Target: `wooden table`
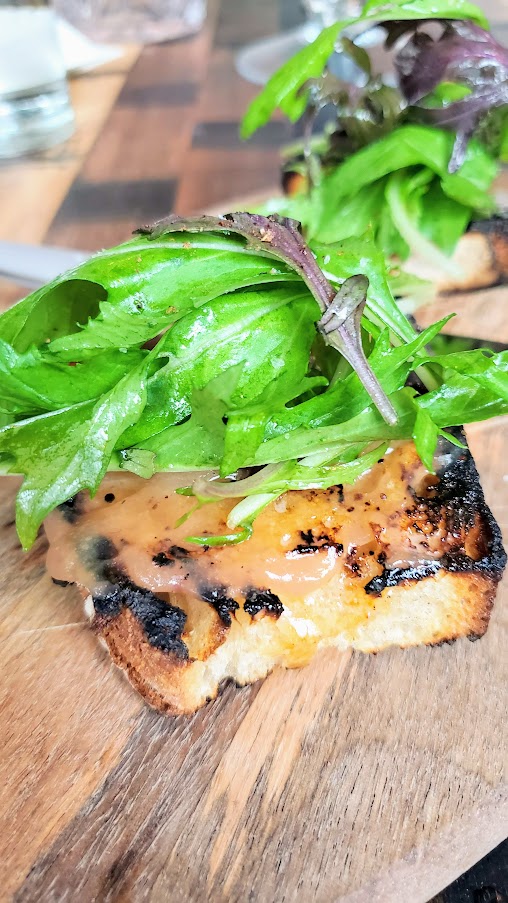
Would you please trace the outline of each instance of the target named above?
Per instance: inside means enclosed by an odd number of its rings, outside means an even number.
[[[0,816],[0,898],[24,901],[247,901],[270,903],[274,900],[423,903],[501,841],[508,831],[503,765],[506,757],[505,637],[503,626],[506,592],[499,599],[490,631],[483,642],[433,650],[394,651],[374,658],[328,653],[302,672],[275,673],[263,683],[240,691],[229,686],[221,699],[190,719],[165,719],[146,708],[113,671],[83,622],[81,607],[72,590],[55,590],[44,572],[44,539],[27,555],[20,553],[12,525],[12,490],[4,485],[1,503],[3,696],[0,701],[5,773]],[[0,237],[94,249],[124,240],[135,226],[174,211],[184,213],[219,204],[226,198],[272,188],[278,182],[279,146],[291,133],[280,118],[244,146],[237,137],[238,121],[255,90],[234,74],[234,53],[243,43],[298,23],[300,15],[293,0],[212,0],[206,27],[195,39],[127,52],[123,59],[72,83],[79,129],[67,145],[37,158],[0,166]],[[486,494],[502,524],[508,500],[501,472],[490,464],[503,459],[506,435],[500,425],[473,429],[469,436],[480,461]],[[484,2],[501,33],[508,18],[508,0]],[[19,297],[19,289],[0,285],[0,305]]]

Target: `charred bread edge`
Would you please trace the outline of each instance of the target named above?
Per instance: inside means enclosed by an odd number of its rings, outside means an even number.
[[[104,548],[104,576],[107,580],[107,589],[101,594],[87,600],[85,609],[92,620],[93,629],[107,646],[114,662],[125,671],[130,681],[153,706],[168,713],[175,714],[193,712],[198,706],[187,698],[183,672],[193,665],[182,637],[187,617],[182,609],[161,599],[150,590],[136,585],[109,560]],[[379,596],[396,587],[412,585],[435,578],[439,574],[457,575],[458,579],[470,577],[472,581],[468,589],[473,601],[465,619],[463,632],[453,632],[438,639],[425,641],[426,645],[450,644],[463,635],[474,641],[486,632],[498,582],[502,576],[507,559],[499,527],[486,503],[474,461],[468,450],[463,450],[439,468],[440,488],[436,506],[446,505],[453,523],[458,527],[472,527],[479,518],[485,540],[484,555],[477,561],[464,554],[446,554],[438,561],[411,568],[384,568],[382,574],[363,587],[367,595]],[[215,608],[221,628],[221,642],[227,639],[232,614],[238,605],[227,598],[210,600],[204,595],[203,599]],[[171,683],[176,686],[176,693],[168,699],[146,675],[155,666],[171,675]],[[68,507],[72,518],[79,517],[79,499]],[[272,611],[265,609],[264,613],[277,619],[283,611],[281,606]],[[462,430],[454,430],[458,437],[465,439]],[[83,596],[88,597],[88,591],[80,587]],[[224,680],[216,687],[219,693]],[[181,691],[177,690],[181,675]],[[442,450],[448,443],[441,443]]]

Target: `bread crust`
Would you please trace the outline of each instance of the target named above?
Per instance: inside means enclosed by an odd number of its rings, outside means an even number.
[[[336,607],[336,617],[329,620],[329,636],[301,638],[297,646],[287,643],[286,626],[266,616],[258,622],[236,618],[221,645],[205,660],[181,660],[173,653],[165,653],[151,646],[139,622],[128,608],[123,608],[116,617],[109,619],[94,614],[91,626],[106,645],[113,661],[152,707],[171,715],[190,714],[217,696],[224,681],[231,679],[241,686],[263,678],[277,666],[290,668],[304,666],[321,650],[332,647],[342,650],[350,648],[366,653],[380,652],[391,646],[438,645],[466,637],[477,640],[486,632],[498,582],[483,575],[442,572],[420,580],[407,581],[397,587],[385,589],[375,602],[369,602],[359,593],[348,605],[357,607],[356,614],[364,613],[364,621],[354,630],[343,629],[348,617],[341,618],[340,607]]]

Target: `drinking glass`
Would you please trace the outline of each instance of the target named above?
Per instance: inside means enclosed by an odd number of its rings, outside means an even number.
[[[15,0],[0,0],[0,157],[12,157],[48,148],[67,139],[74,132],[74,115],[70,104],[64,63],[58,40],[54,10],[45,2],[19,2]]]
[[[119,43],[137,43],[150,44],[185,37],[198,31],[202,25],[206,14],[206,0],[55,0],[57,11],[92,40]]]
[[[314,22],[320,29],[328,26],[342,19],[357,15],[360,11],[362,4],[357,0],[301,0],[301,3],[310,21]]]

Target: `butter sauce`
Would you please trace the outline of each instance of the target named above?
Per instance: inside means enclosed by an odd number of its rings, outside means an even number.
[[[236,500],[217,501],[193,512],[183,525],[176,526],[178,520],[195,506],[195,499],[177,494],[175,489],[189,484],[189,474],[158,473],[148,481],[131,474],[108,473],[94,499],[81,492],[74,503],[72,517],[66,517],[65,507],[53,512],[44,523],[49,543],[47,566],[53,578],[77,583],[97,594],[109,579],[105,561],[113,562],[116,571],[126,574],[131,581],[158,594],[179,592],[201,598],[203,587],[223,587],[228,596],[241,600],[251,587],[270,591],[278,596],[298,633],[316,629],[293,611],[294,603],[303,601],[312,608],[314,595],[332,592],[336,599],[353,583],[356,590],[381,573],[384,567],[411,567],[441,558],[447,540],[445,522],[430,522],[426,515],[433,480],[421,463],[412,443],[404,443],[389,451],[384,458],[353,485],[324,490],[292,491],[266,509],[255,521],[252,539],[238,545],[204,548],[185,541],[189,535],[218,535],[228,532],[225,521]]]

